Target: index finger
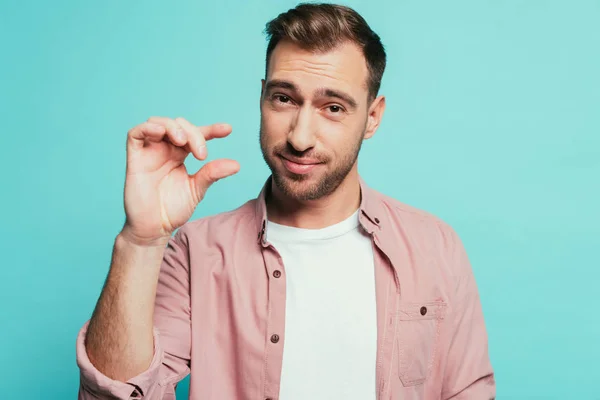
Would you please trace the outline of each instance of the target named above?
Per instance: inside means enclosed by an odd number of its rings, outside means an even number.
[[[230,125],[221,123],[202,127],[196,126],[184,118],[179,117],[174,120],[187,132],[190,147],[198,159],[203,160],[207,157],[206,141],[216,137],[223,137],[229,134],[232,130]]]
[[[222,138],[228,136],[232,132],[232,128],[230,124],[224,123],[216,123],[214,124],[205,126],[201,126],[197,127],[198,131],[204,136],[205,140],[210,140],[216,138]]]

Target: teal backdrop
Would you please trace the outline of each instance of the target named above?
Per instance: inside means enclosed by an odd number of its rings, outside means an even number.
[[[390,58],[381,89],[387,97],[387,110],[377,135],[365,143],[359,161],[361,174],[371,186],[413,206],[427,210],[451,224],[463,239],[476,274],[489,333],[490,354],[497,375],[498,399],[600,399],[600,320],[598,315],[600,271],[600,2],[591,0],[417,1],[353,1],[345,3],[356,8],[381,36]],[[85,2],[58,0],[52,2],[4,0],[0,3],[0,86],[2,194],[0,305],[0,399],[75,399],[79,378],[74,356],[77,331],[90,316],[108,271],[113,241],[124,221],[122,200],[125,166],[125,140],[128,129],[154,115],[186,118],[197,124],[228,121],[234,127],[231,137],[209,143],[209,158],[228,157],[240,160],[241,173],[215,185],[193,215],[195,219],[231,209],[257,195],[268,173],[258,146],[260,80],[263,76],[266,42],[262,32],[266,21],[297,4],[293,1],[119,1]],[[178,386],[178,398],[187,399],[188,379]],[[186,164],[193,171],[201,165],[191,158]]]

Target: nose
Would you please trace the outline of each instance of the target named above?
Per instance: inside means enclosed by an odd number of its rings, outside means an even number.
[[[315,146],[316,142],[315,128],[313,115],[309,107],[301,107],[291,124],[287,139],[288,143],[298,152],[303,152]]]

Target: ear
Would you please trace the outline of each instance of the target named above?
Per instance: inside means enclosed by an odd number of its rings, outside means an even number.
[[[382,118],[385,110],[385,97],[382,95],[376,98],[369,107],[367,125],[364,137],[364,139],[368,139],[372,137],[375,133],[380,124]]]

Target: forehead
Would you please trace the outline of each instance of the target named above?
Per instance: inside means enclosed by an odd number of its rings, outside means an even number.
[[[283,40],[277,44],[271,55],[267,72],[267,81],[276,79],[290,81],[297,85],[303,91],[308,91],[322,87],[331,87],[347,91],[357,95],[367,91],[367,84],[368,70],[365,59],[359,47],[351,42],[346,42],[326,52],[315,52],[301,48],[289,41]]]

